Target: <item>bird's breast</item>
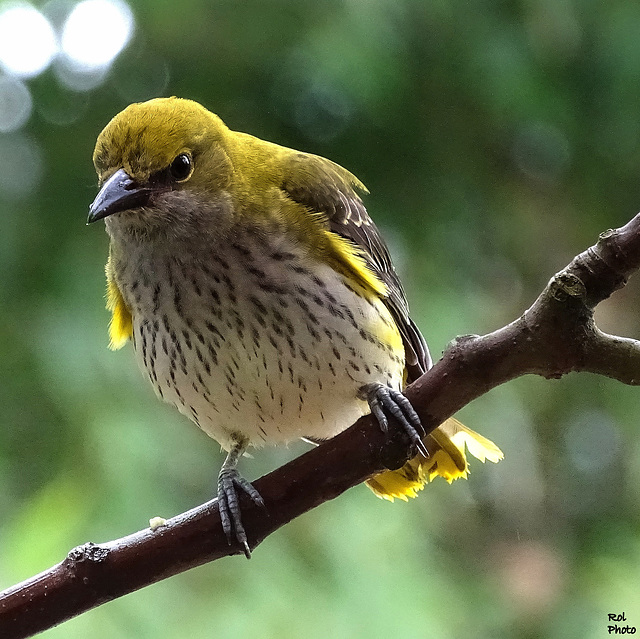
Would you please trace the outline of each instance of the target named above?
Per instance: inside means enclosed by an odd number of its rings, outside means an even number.
[[[378,381],[400,389],[404,368],[404,353],[399,332],[382,299],[362,297],[343,275],[308,255],[303,248],[282,237],[272,239],[241,232],[223,245],[177,252],[159,247],[142,247],[119,260],[114,274],[133,317],[133,338],[137,359],[159,396],[173,404],[227,449],[235,436],[245,437],[254,445],[288,442],[299,437],[328,438],[343,430],[369,409],[356,395],[362,385]]]

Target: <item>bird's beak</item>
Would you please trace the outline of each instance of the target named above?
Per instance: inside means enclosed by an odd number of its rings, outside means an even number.
[[[89,224],[98,220],[119,212],[140,207],[148,203],[152,189],[148,186],[138,186],[122,168],[114,173],[102,187],[90,207],[87,222]]]

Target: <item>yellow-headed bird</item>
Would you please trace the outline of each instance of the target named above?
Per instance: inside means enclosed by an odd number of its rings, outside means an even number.
[[[93,158],[101,188],[90,209],[89,222],[104,218],[110,239],[110,253],[106,268],[111,348],[120,348],[131,337],[139,365],[160,398],[174,405],[228,451],[217,482],[221,519],[228,538],[235,537],[249,557],[249,548],[240,515],[237,490],[245,490],[256,503],[263,502],[255,489],[237,472],[237,463],[247,447],[286,443],[300,437],[318,441],[335,436],[371,410],[385,429],[387,415],[393,415],[404,427],[416,447],[417,456],[400,469],[375,476],[368,483],[377,495],[389,499],[411,496],[436,474],[450,480],[468,475],[464,444],[477,458],[497,461],[503,456],[494,444],[451,419],[425,438],[419,419],[400,390],[431,366],[427,345],[409,315],[405,294],[386,247],[357,193],[367,190],[353,174],[325,158],[288,149],[227,128],[220,118],[191,100],[162,98],[129,106],[110,121],[98,137]]]

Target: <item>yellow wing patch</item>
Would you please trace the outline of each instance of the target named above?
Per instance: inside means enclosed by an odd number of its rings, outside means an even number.
[[[335,233],[328,231],[327,234],[330,250],[327,258],[333,268],[347,277],[364,297],[370,297],[373,292],[373,297],[386,297],[388,292],[386,286],[367,265],[360,249],[351,241]]]
[[[431,456],[426,459],[420,455],[416,456],[399,469],[378,474],[366,482],[370,489],[380,498],[393,502],[396,497],[405,501],[416,496],[420,490],[437,476],[441,476],[449,483],[458,478],[467,478],[469,470],[465,452],[465,447],[471,455],[483,462],[487,460],[496,463],[503,459],[503,453],[493,442],[468,428],[452,417],[431,433],[424,441]]]
[[[387,287],[368,266],[361,253],[361,249],[351,241],[333,232],[328,232],[331,251],[337,258],[327,260],[334,270],[342,274],[356,293],[367,299],[378,308],[380,319],[375,325],[368,328],[381,341],[386,344],[396,353],[400,356],[404,356],[404,348],[401,336],[395,320],[382,300],[388,295]]]
[[[109,326],[109,335],[110,339],[109,346],[110,350],[117,350],[123,347],[126,342],[132,335],[133,328],[132,323],[132,316],[114,279],[110,277],[108,265],[107,266],[107,291],[106,296],[107,300],[106,307],[112,314],[111,320]]]
[[[295,240],[307,246],[311,255],[320,262],[329,265],[337,272],[344,276],[348,283],[361,295],[367,299],[383,297],[388,295],[387,285],[368,267],[361,248],[351,240],[329,229],[326,214],[290,200],[278,199],[275,204],[279,212],[278,224],[289,232]]]

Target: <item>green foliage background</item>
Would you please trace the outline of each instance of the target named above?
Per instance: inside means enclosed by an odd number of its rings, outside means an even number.
[[[556,271],[606,229],[624,224],[640,206],[640,5],[626,0],[393,0],[244,0],[184,0],[180,3],[132,1],[137,34],[102,86],[84,94],[61,88],[51,71],[29,81],[35,111],[22,135],[42,148],[42,179],[29,192],[0,191],[0,496],[0,587],[7,587],[59,561],[76,544],[109,540],[146,526],[153,515],[170,516],[211,498],[222,457],[218,446],[170,408],[160,404],[137,371],[130,348],[108,352],[103,294],[107,237],[98,226],[85,227],[85,216],[97,186],[90,159],[96,136],[110,118],[130,102],[161,95],[189,96],[218,113],[230,126],[282,144],[330,157],[358,175],[371,190],[366,206],[387,237],[406,286],[412,310],[436,357],[457,334],[488,332],[519,316]],[[47,638],[282,637],[597,638],[606,634],[609,612],[625,612],[630,625],[640,626],[640,448],[638,390],[592,375],[571,375],[556,382],[527,377],[496,389],[467,407],[459,418],[501,445],[506,459],[497,466],[473,463],[469,482],[435,483],[409,504],[381,502],[361,486],[295,521],[265,541],[250,562],[236,556],[196,569],[104,606],[45,633]],[[597,311],[602,329],[640,338],[639,285],[633,282]],[[242,463],[247,477],[257,477],[305,448],[263,450]],[[1,150],[18,134],[0,135],[0,172],[9,177],[33,168]]]

